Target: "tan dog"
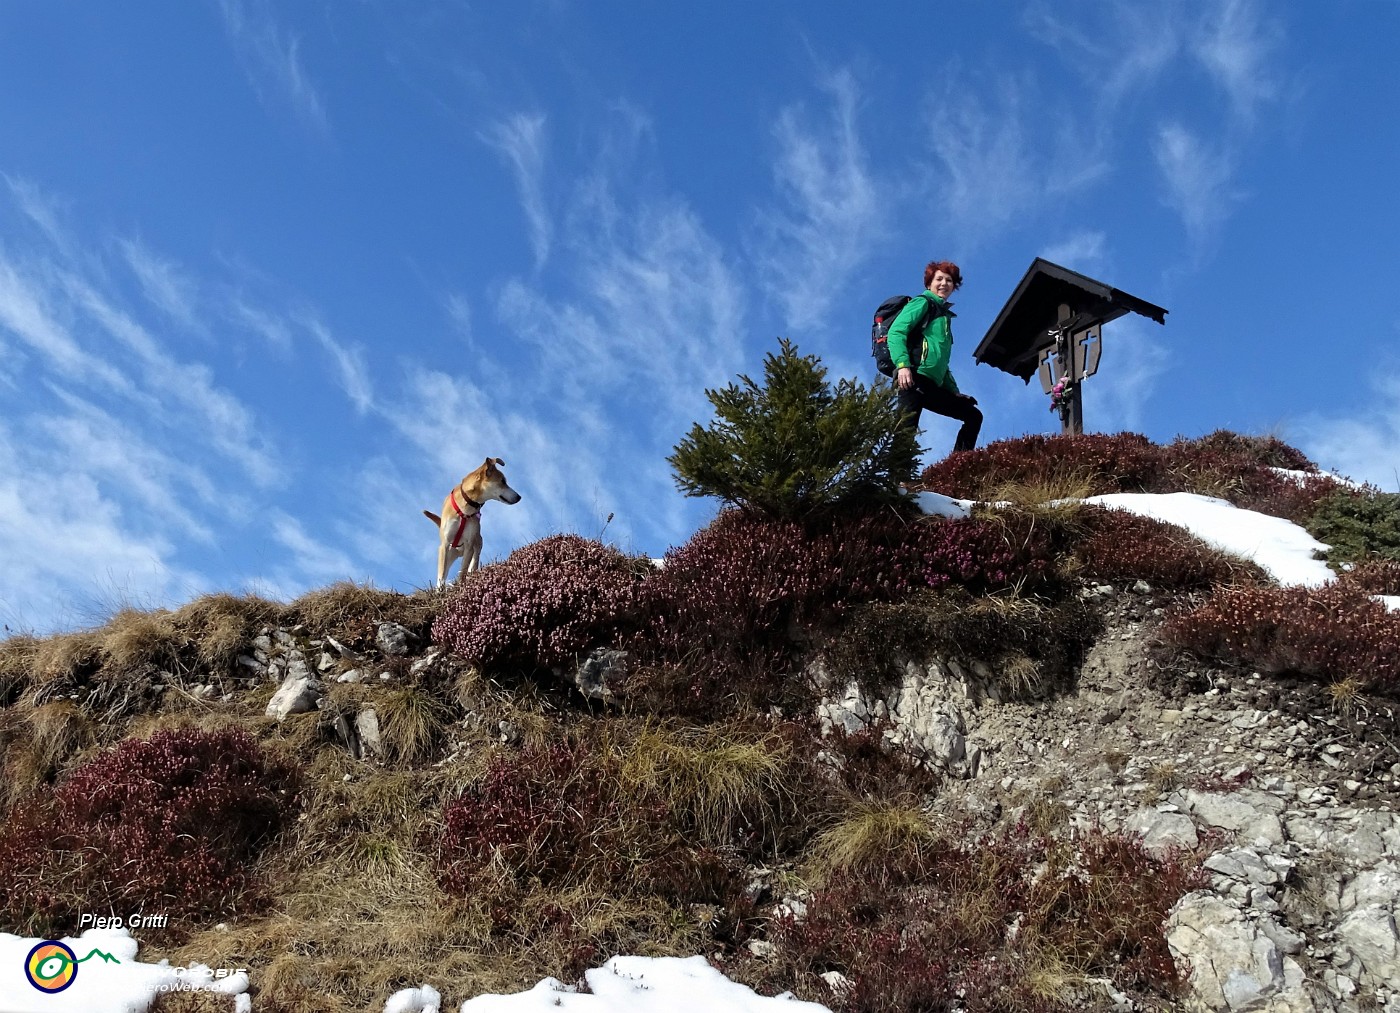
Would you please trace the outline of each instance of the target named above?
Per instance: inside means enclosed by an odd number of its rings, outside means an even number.
[[[443,503],[441,516],[424,509],[423,514],[438,526],[440,543],[438,552],[437,587],[444,588],[448,571],[456,558],[465,557],[457,578],[462,581],[466,574],[478,568],[482,544],[480,529],[480,512],[486,501],[496,499],[508,504],[516,504],[521,496],[508,486],[498,466],[506,463],[500,458],[487,457],[482,465],[470,473],[448,494]]]

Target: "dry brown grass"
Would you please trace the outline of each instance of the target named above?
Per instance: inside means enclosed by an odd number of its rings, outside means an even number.
[[[917,798],[907,796],[893,799],[864,799],[854,802],[838,821],[817,835],[809,852],[809,874],[815,882],[826,882],[834,873],[849,872],[858,874],[891,865],[907,868],[923,868],[939,844],[940,834]]]
[[[203,930],[177,948],[158,954],[176,962],[249,967],[255,1010],[279,1013],[379,1010],[398,989],[430,983],[442,993],[444,1011],[482,993],[510,994],[530,987],[548,975],[573,980],[584,968],[600,965],[615,951],[660,955],[687,955],[705,950],[705,936],[698,930],[672,930],[670,912],[655,906],[620,901],[577,890],[560,892],[537,891],[502,909],[496,897],[488,904],[454,900],[420,890],[406,881],[371,894],[354,875],[322,882],[303,879],[286,885],[293,891],[283,915],[235,922],[227,930]]]
[[[97,743],[97,730],[93,723],[75,703],[66,700],[47,703],[35,708],[26,715],[27,722],[33,730],[33,740],[44,770],[51,772],[59,771],[71,758]]]
[[[0,706],[6,706],[22,694],[33,679],[37,658],[42,642],[39,638],[24,633],[0,641]]]
[[[1359,710],[1364,709],[1364,680],[1353,674],[1327,684],[1325,688],[1331,709],[1346,717],[1350,717]]]
[[[176,610],[171,617],[175,625],[196,643],[198,662],[214,673],[221,674],[233,671],[237,658],[262,628],[277,624],[284,615],[284,606],[253,595],[237,595],[221,592],[200,597]]]
[[[775,830],[819,815],[801,812],[806,768],[798,764],[790,744],[777,734],[758,734],[740,724],[697,729],[671,725],[645,724],[627,741],[615,744],[621,755],[619,789],[625,796],[654,791],[693,821],[694,843],[722,847],[731,844],[738,829],[745,826],[772,834]]]
[[[1004,482],[994,487],[988,498],[989,502],[1010,504],[1019,509],[1060,524],[1072,524],[1082,506],[1081,500],[1094,494],[1095,484],[1092,476],[1071,470],[1057,473],[1037,480]]]
[[[290,604],[287,610],[311,630],[329,635],[346,644],[374,639],[376,623],[388,621],[396,622],[411,630],[422,631],[433,621],[438,603],[436,597],[424,591],[409,595],[342,580],[324,588],[313,590]]]
[[[656,899],[626,900],[583,888],[550,890],[517,884],[512,876],[482,877],[480,889],[464,900],[443,895],[437,887],[433,862],[435,831],[452,778],[447,771],[385,769],[355,761],[337,748],[324,747],[308,757],[303,817],[292,840],[264,859],[279,906],[266,916],[229,918],[226,929],[202,928],[172,948],[144,958],[250,968],[255,1009],[294,1012],[379,1009],[397,989],[427,982],[442,991],[445,1009],[482,992],[510,993],[527,988],[548,975],[569,978],[619,952],[683,955],[703,951],[707,935]]]
[[[0,776],[0,814],[7,812],[14,803],[55,778],[72,765],[79,754],[97,744],[97,727],[77,704],[64,698],[33,707],[24,706],[0,710]]]
[[[81,684],[101,663],[101,633],[94,631],[80,631],[48,637],[39,643],[33,657],[33,683],[40,693],[50,692],[61,686],[74,687]]]
[[[422,686],[408,686],[395,689],[377,698],[374,703],[384,745],[390,756],[401,761],[412,762],[426,759],[444,740],[451,716],[446,706]]]
[[[100,647],[104,668],[121,672],[134,672],[148,665],[172,671],[180,667],[180,654],[184,639],[178,629],[171,613],[163,610],[148,612],[126,607],[113,615],[106,625],[94,632],[100,636]]]

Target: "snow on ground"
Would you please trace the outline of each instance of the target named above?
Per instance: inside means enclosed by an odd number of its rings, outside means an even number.
[[[30,957],[44,941],[0,932],[0,1013],[145,1013],[161,992],[179,988],[220,992],[234,996],[234,1013],[250,1013],[254,1008],[247,993],[248,975],[240,971],[218,979],[209,967],[175,968],[165,962],[145,963],[135,960],[139,943],[123,929],[85,932],[82,936],[57,940],[69,947],[72,956]],[[619,956],[585,974],[588,992],[548,977],[529,990],[511,995],[480,995],[460,1003],[459,1013],[554,1013],[559,1010],[581,1013],[830,1013],[825,1006],[796,999],[789,993],[767,998],[725,977],[700,956],[685,958],[653,958]],[[438,989],[425,985],[396,992],[385,1004],[383,1013],[448,1013]],[[58,991],[44,991],[27,981],[26,967],[50,987],[61,983],[68,972],[77,969],[69,983]]]
[[[1333,580],[1333,574],[1324,562],[1313,558],[1314,552],[1328,549],[1299,526],[1280,518],[1236,507],[1224,500],[1190,493],[1164,494],[1109,494],[1089,498],[1084,501],[1139,514],[1179,526],[1204,542],[1223,551],[1255,562],[1283,585],[1321,586]],[[915,498],[925,514],[949,517],[967,517],[974,503],[926,491]]]
[[[1313,553],[1329,548],[1299,526],[1284,519],[1236,507],[1222,499],[1188,493],[1165,494],[1113,494],[1091,497],[1086,502],[1128,511],[1182,527],[1202,541],[1220,550],[1255,562],[1281,584],[1317,587],[1332,582],[1334,575],[1325,562],[1313,558]]]
[[[0,1013],[144,1013],[160,993],[179,990],[219,992],[236,996],[234,1008],[242,1013],[248,1011],[248,973],[237,969],[212,969],[199,963],[188,968],[171,966],[168,962],[146,963],[135,960],[140,943],[123,929],[90,929],[77,937],[66,936],[54,941],[67,947],[67,953],[55,946],[38,948],[47,941],[0,932]]]
[[[584,973],[590,993],[580,993],[554,979],[546,979],[528,991],[508,996],[482,995],[462,1003],[459,1013],[549,1013],[560,1009],[577,1013],[765,1013],[830,1013],[824,1005],[798,1000],[789,993],[766,998],[725,977],[700,956],[685,958],[647,958],[621,955],[608,961],[604,966]]]
[[[716,972],[703,957],[659,958],[620,956],[585,974],[591,993],[582,993],[550,977],[528,990],[508,996],[482,995],[462,1002],[459,1013],[525,1013],[563,1010],[590,1013],[826,1013],[825,1007],[789,996],[766,998]],[[136,961],[139,943],[124,930],[90,930],[78,938],[64,937],[78,963],[70,986],[47,994],[25,980],[31,952],[42,940],[0,933],[0,1013],[145,1013],[160,991],[178,987],[217,991],[236,995],[236,1013],[251,1011],[246,972],[220,977],[203,965],[187,969]],[[1290,521],[1238,508],[1221,499],[1185,493],[1166,494],[1117,494],[1092,497],[1087,502],[1126,510],[1180,526],[1209,545],[1257,563],[1282,584],[1316,587],[1333,580],[1332,572],[1312,554],[1327,547]],[[383,1013],[444,1013],[438,991],[426,985],[394,994]],[[955,518],[968,516],[973,503],[925,491],[916,498],[924,513]],[[1400,597],[1381,598],[1391,610],[1400,610]],[[62,957],[39,972],[63,971]],[[110,954],[117,962],[90,957],[95,951]]]

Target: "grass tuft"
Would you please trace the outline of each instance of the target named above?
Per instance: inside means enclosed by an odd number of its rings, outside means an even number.
[[[422,686],[409,686],[396,689],[376,701],[375,708],[380,720],[382,738],[387,749],[393,757],[406,762],[415,762],[426,758],[444,739],[450,716],[447,707]]]
[[[839,821],[816,836],[809,854],[812,879],[817,882],[828,882],[835,873],[879,877],[890,868],[915,869],[925,868],[940,843],[939,833],[918,799],[910,795],[892,799],[864,799],[854,802]]]

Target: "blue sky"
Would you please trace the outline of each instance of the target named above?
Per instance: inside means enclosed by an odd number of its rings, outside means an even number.
[[[665,459],[693,423],[710,419],[704,390],[760,370],[780,334],[822,357],[833,375],[870,379],[868,316],[885,295],[918,289],[926,260],[952,258],[963,267],[952,369],[986,411],[983,441],[1058,428],[1038,387],[972,362],[972,351],[1035,256],[1046,256],[1169,309],[1166,326],[1131,317],[1106,327],[1101,372],[1084,386],[1087,429],[1139,431],[1160,442],[1222,428],[1281,435],[1328,468],[1396,490],[1400,465],[1400,308],[1397,304],[1400,2],[986,2],[981,4],[721,2],[684,5],[596,0],[503,3],[225,0],[107,4],[62,0],[6,0],[0,15],[0,618],[10,629],[43,632],[95,623],[119,605],[174,606],[208,590],[251,590],[283,599],[342,578],[408,591],[432,582],[436,533],[419,514],[487,455],[500,456],[522,503],[486,508],[485,560],[552,532],[571,531],[658,556],[713,516],[714,503],[681,497]],[[927,462],[951,448],[955,424],[925,416]]]

